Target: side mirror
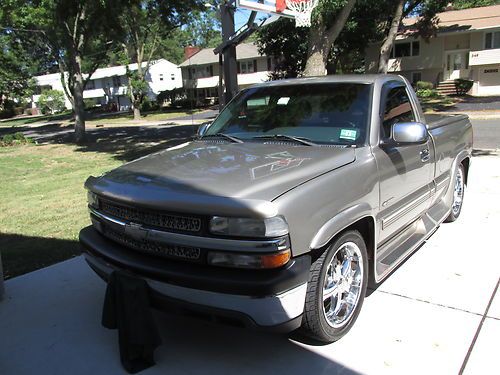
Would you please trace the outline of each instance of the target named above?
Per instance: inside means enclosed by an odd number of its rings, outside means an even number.
[[[392,140],[398,145],[402,145],[421,144],[426,142],[428,138],[428,134],[426,125],[422,123],[418,122],[404,122],[402,123],[395,123],[392,127]]]
[[[200,125],[197,131],[197,136],[200,138],[204,136],[208,128],[212,123],[210,122],[205,122]]]

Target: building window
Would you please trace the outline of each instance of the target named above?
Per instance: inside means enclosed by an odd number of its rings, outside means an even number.
[[[114,76],[112,77],[113,87],[120,87],[121,85],[121,81],[119,76]]]
[[[95,80],[90,80],[86,83],[85,90],[91,90],[95,89]]]
[[[397,58],[415,56],[419,56],[420,52],[420,42],[418,41],[412,41],[414,42],[396,43],[394,46],[391,52],[391,58]]]
[[[254,61],[252,60],[248,60],[250,61],[243,61],[239,63],[240,65],[240,71],[242,74],[253,73],[254,71]]]
[[[159,74],[159,80],[162,81],[164,80],[163,74]]]
[[[500,49],[500,31],[496,31],[498,32],[489,32],[485,34],[485,49]]]

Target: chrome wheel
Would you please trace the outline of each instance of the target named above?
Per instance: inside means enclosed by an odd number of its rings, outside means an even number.
[[[464,181],[463,170],[462,168],[458,168],[455,182],[453,198],[452,211],[454,215],[458,215],[459,211],[460,212],[463,200],[464,190]]]
[[[322,292],[323,308],[323,313],[328,324],[334,328],[339,328],[347,324],[354,312],[361,295],[364,274],[362,252],[356,243],[352,242],[346,242],[339,247],[333,256],[327,268]]]

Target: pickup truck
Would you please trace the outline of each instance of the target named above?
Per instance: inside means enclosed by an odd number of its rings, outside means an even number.
[[[342,337],[353,325],[361,309],[368,285],[376,286],[417,249],[445,221],[454,221],[460,216],[472,153],[472,127],[466,115],[424,115],[412,87],[405,78],[394,75],[348,75],[284,80],[264,83],[243,90],[226,106],[212,123],[201,126],[195,139],[128,163],[99,177],[89,177],[85,184],[92,225],[81,230],[80,237],[88,264],[105,281],[114,270],[120,270],[147,281],[153,306],[168,311],[227,324],[281,331],[300,329],[315,340],[332,342]]]

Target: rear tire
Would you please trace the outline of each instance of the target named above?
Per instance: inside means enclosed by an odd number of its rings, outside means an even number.
[[[317,260],[312,264],[307,289],[305,305],[301,330],[304,334],[313,339],[325,343],[330,343],[338,340],[350,330],[357,318],[361,309],[366,292],[368,277],[368,265],[366,245],[362,236],[358,231],[347,231],[339,236]]]
[[[463,164],[459,164],[459,165],[455,174],[455,179],[453,187],[454,191],[453,192],[453,200],[451,206],[451,211],[449,215],[445,220],[445,222],[453,222],[458,219],[460,215],[462,207],[464,197],[465,189],[465,170]]]

